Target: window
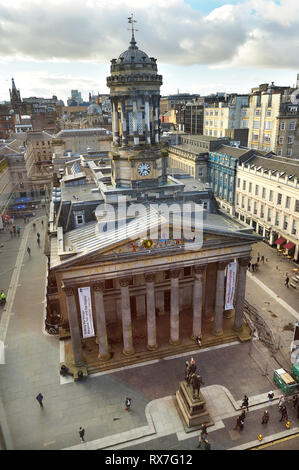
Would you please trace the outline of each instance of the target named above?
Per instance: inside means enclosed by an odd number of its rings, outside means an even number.
[[[260,127],[260,121],[254,120],[253,123],[253,129],[259,129]]]
[[[284,216],[283,227],[284,230],[287,230],[288,224],[288,220],[287,216]]]
[[[280,205],[282,200],[282,194],[280,193],[278,193],[277,198],[277,204]]]
[[[285,124],[283,120],[280,124],[280,130],[284,130],[285,128]]]
[[[262,190],[262,198],[265,199],[266,197],[266,188],[263,187]]]
[[[290,202],[291,198],[288,196],[287,195],[286,200],[285,207],[289,209],[290,207]]]
[[[260,212],[260,217],[263,218],[264,218],[264,205],[261,205]]]
[[[287,149],[287,157],[291,157],[292,155],[292,149]]]
[[[78,215],[77,217],[76,215],[76,222],[78,225],[83,224],[84,220],[83,221],[83,217],[82,215]]]
[[[246,190],[246,182],[247,181],[243,180],[243,190]]]
[[[264,125],[264,129],[267,130],[271,130],[272,128],[272,121],[265,121]]]
[[[257,184],[255,187],[255,195],[258,195],[259,193],[259,187]]]
[[[271,209],[269,208],[268,207],[267,220],[269,222],[271,222],[271,217],[272,217],[271,213]]]
[[[259,135],[257,134],[253,134],[252,137],[253,142],[254,141],[258,141],[259,139]]]
[[[271,108],[269,108],[268,110],[267,108],[266,116],[269,117],[271,116]]]
[[[257,202],[254,202],[254,214],[257,214]]]
[[[240,178],[238,178],[237,182],[237,186],[239,189],[240,185]],[[298,202],[299,204],[299,201]]]
[[[297,221],[293,220],[292,227],[292,234],[295,235],[296,235],[296,222]]]
[[[293,144],[294,142],[294,136],[288,136],[288,144]]]
[[[276,210],[275,221],[275,225],[278,226],[279,226],[279,214]]]
[[[249,191],[251,194],[252,190],[252,184],[250,181],[249,186]]]
[[[244,208],[244,196],[242,196],[242,203],[241,207]]]
[[[250,211],[251,211],[251,201],[252,200],[248,199],[247,210]]]
[[[290,121],[289,126],[289,130],[294,131],[296,126],[296,121]]]
[[[284,137],[283,136],[279,136],[278,142],[281,146],[283,143]]]
[[[255,115],[258,116],[260,116],[261,113],[259,109],[256,109],[255,111]]]
[[[299,200],[296,200],[295,203],[295,212],[299,212]]]

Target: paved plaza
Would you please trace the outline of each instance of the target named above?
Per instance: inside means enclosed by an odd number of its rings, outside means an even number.
[[[196,449],[199,431],[185,432],[175,404],[175,393],[184,375],[185,362],[193,355],[205,383],[202,390],[214,423],[208,430],[212,449],[246,449],[258,445],[257,434],[262,433],[265,442],[299,432],[299,420],[292,405],[288,404],[291,426],[288,430],[280,419],[277,403],[280,392],[272,381],[272,369],[277,363],[257,338],[252,342],[227,344],[116,370],[95,374],[82,381],[74,382],[72,378],[62,378],[59,374],[59,364],[63,359],[64,347],[57,337],[48,335],[44,330],[45,308],[45,283],[47,268],[47,257],[43,254],[44,234],[40,219],[44,216],[41,212],[36,218],[37,230],[33,229],[32,222],[22,226],[20,238],[10,238],[9,232],[0,233],[1,254],[0,285],[7,293],[7,305],[0,313],[0,338],[1,354],[0,377],[0,415],[2,435],[0,441],[2,448],[12,449],[39,450],[78,449],[84,450],[99,449],[120,449],[189,450]],[[288,361],[291,332],[284,329],[284,325],[299,320],[297,309],[299,292],[284,286],[285,269],[295,267],[285,259],[280,261],[276,270],[276,251],[259,242],[254,248],[254,256],[259,252],[269,258],[259,271],[248,275],[246,299],[262,313],[280,343],[282,360]],[[234,429],[244,393],[249,396],[249,408],[242,433]],[[260,366],[258,357],[268,357],[271,366],[266,374]],[[264,426],[260,424],[264,409],[270,410],[270,422]],[[80,443],[78,430],[81,425],[86,429],[86,443]],[[132,397],[132,409],[127,413],[124,404],[126,396]],[[268,404],[267,395],[272,388],[276,392],[273,405]],[[44,397],[44,408],[40,408],[35,398],[40,391]],[[36,244],[36,231],[41,233],[41,248]],[[31,257],[26,250],[27,246],[31,246]]]

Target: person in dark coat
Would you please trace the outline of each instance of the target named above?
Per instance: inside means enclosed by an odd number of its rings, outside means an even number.
[[[287,275],[285,281],[285,287],[286,285],[289,289],[289,278]]]
[[[294,395],[292,401],[294,409],[297,405],[298,401],[298,395]]]
[[[43,396],[40,392],[36,397],[36,398],[39,403],[41,408],[42,407],[43,409]]]
[[[280,409],[281,415],[280,423],[284,418],[287,422],[288,419],[288,416],[287,409],[285,405],[282,405]]]
[[[132,401],[130,397],[129,399],[128,396],[125,401],[126,411],[130,411],[131,401]]]
[[[238,427],[241,431],[242,430],[244,425],[244,421],[243,421],[241,416],[242,415],[238,416],[235,428],[234,429],[235,431]]]
[[[84,436],[85,434],[85,429],[81,427],[79,429],[79,434],[81,441],[81,442],[85,442]]]
[[[269,420],[269,414],[268,410],[265,410],[262,418],[261,424],[267,424]]]
[[[249,411],[248,404],[249,406],[249,400],[247,396],[248,395],[244,395],[244,397],[241,407],[242,409],[243,407],[247,408],[247,411]]]

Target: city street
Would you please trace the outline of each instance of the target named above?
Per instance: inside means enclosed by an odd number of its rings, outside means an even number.
[[[36,242],[36,235],[31,222],[22,228],[20,239],[9,239],[5,233],[1,235],[5,265],[1,264],[1,283],[7,294],[7,306],[1,313],[0,339],[5,344],[0,367],[0,388],[1,392],[0,413],[3,440],[7,449],[128,449],[196,449],[199,430],[186,434],[176,409],[174,395],[184,375],[185,361],[190,359],[190,353],[117,370],[95,374],[80,382],[74,382],[72,378],[63,379],[59,374],[59,362],[63,360],[63,347],[57,338],[44,333],[46,257],[43,253],[44,234],[41,227],[41,214],[36,218],[37,230],[41,232],[42,243],[40,248]],[[280,415],[276,405],[280,392],[272,381],[272,370],[265,376],[249,343],[233,343],[193,352],[193,356],[204,380],[203,392],[214,423],[209,429],[209,438],[213,449],[246,449],[258,444],[257,437],[262,430],[264,442],[298,432],[299,422],[291,405],[288,405],[291,428],[287,431],[284,423],[279,421]],[[276,253],[270,248],[259,244],[255,249],[267,251],[269,260],[257,274],[249,274],[246,297],[271,324],[276,333],[281,335],[281,342],[284,346],[283,352],[287,358],[289,332],[283,333],[283,324],[295,321],[295,317],[278,303],[265,288],[269,288],[295,309],[298,292],[284,289],[283,282],[284,265],[280,265],[280,270],[275,278],[271,269]],[[233,430],[244,394],[248,394],[250,407],[246,419],[244,432]],[[255,351],[275,363],[263,345],[255,339]],[[270,421],[265,428],[259,423],[264,409],[270,409]],[[81,445],[78,432],[80,425],[86,429],[86,443]],[[271,388],[275,391],[275,401],[270,407],[266,396]],[[124,403],[127,396],[132,397],[132,410],[128,413],[125,409]],[[42,392],[44,407],[40,407],[35,397]],[[257,278],[261,284],[257,286],[252,276]],[[31,257],[26,250],[27,246],[31,247]]]

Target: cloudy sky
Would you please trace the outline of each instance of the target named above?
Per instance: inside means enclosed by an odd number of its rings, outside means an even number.
[[[79,89],[86,100],[89,92],[109,93],[105,80],[109,73],[110,59],[116,57],[128,47],[130,39],[127,18],[133,12],[137,21],[136,39],[138,47],[158,59],[158,68],[163,77],[162,95],[179,92],[207,94],[219,91],[246,93],[254,86],[272,81],[281,85],[294,85],[299,68],[299,0],[141,0],[16,0],[12,2],[0,0],[0,100],[8,100],[12,76],[23,97],[34,96],[50,97],[54,94],[66,101],[71,89]]]

